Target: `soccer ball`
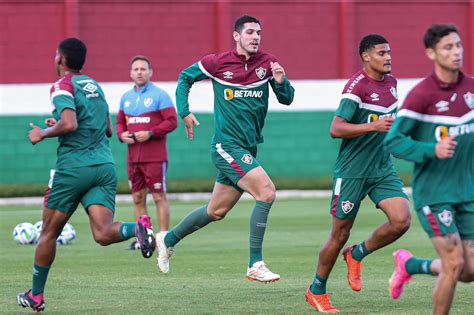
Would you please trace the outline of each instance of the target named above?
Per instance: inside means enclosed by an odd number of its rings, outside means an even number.
[[[26,222],[18,224],[13,230],[12,236],[15,241],[20,244],[30,244],[36,241],[36,228],[30,223]]]
[[[37,243],[40,237],[42,229],[42,224],[43,222],[41,221],[39,221],[35,223],[34,226],[36,230],[36,236],[35,243]]]
[[[75,229],[70,223],[66,223],[59,237],[58,237],[56,242],[57,244],[66,245],[72,242],[76,237],[76,233]]]

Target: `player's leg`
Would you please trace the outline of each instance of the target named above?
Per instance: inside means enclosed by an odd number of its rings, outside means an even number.
[[[212,194],[209,204],[196,209],[191,212],[179,223],[172,229],[165,233],[157,233],[156,238],[158,250],[158,267],[161,273],[169,273],[169,258],[174,252],[174,246],[184,238],[190,234],[204,227],[210,223],[224,218],[226,214],[230,211],[240,198],[243,193],[232,186],[216,182]]]
[[[17,295],[17,300],[18,304],[24,307],[28,306],[37,311],[43,310],[45,306],[43,296],[45,286],[50,268],[55,258],[56,250],[56,239],[61,233],[62,229],[76,209],[79,202],[82,188],[80,182],[81,175],[77,171],[72,172],[67,170],[57,171],[51,170],[51,175],[49,183],[49,188],[45,196],[44,201],[43,220],[42,231],[35,253],[35,258],[33,272],[32,290]]]
[[[130,189],[132,194],[132,198],[134,205],[134,214],[135,222],[142,215],[148,215],[147,208],[147,192],[145,180],[145,175],[142,167],[143,163],[131,163],[127,162],[127,173],[129,184]],[[129,246],[128,249],[133,250],[140,249],[140,245],[135,238]]]
[[[402,197],[394,197],[386,199],[380,201],[377,206],[384,212],[387,217],[388,221],[376,228],[372,234],[366,239],[365,244],[367,254],[390,244],[399,238],[409,229],[411,218],[408,200]],[[353,253],[353,257],[358,260],[362,260],[365,255],[365,249],[363,252],[357,248]],[[361,244],[357,245],[361,247]],[[359,255],[356,255],[357,251]]]
[[[462,243],[458,233],[453,233],[442,236],[433,237],[431,240],[441,260],[442,267],[435,286],[432,299],[433,303],[433,314],[448,314],[453,300],[456,286],[458,280],[464,265],[463,250]]]
[[[143,215],[138,218],[136,222],[113,222],[115,207],[116,186],[117,182],[115,171],[115,166],[110,163],[87,167],[87,171],[90,175],[89,188],[84,194],[81,201],[88,214],[93,237],[98,244],[105,246],[110,244],[124,241],[136,236],[140,245],[142,255],[146,258],[151,258],[156,246],[151,221],[148,215]]]
[[[460,277],[460,281],[468,283],[474,281],[474,202],[468,202],[456,205],[456,213],[455,217],[456,225],[458,229],[462,243],[463,250],[464,254],[464,267],[461,273]]]
[[[251,215],[250,220],[249,253],[249,260],[247,274],[247,279],[252,280],[256,280],[262,282],[269,282],[278,281],[280,276],[270,271],[266,266],[263,260],[263,253],[262,248],[264,236],[266,230],[269,212],[275,199],[276,190],[274,185],[270,178],[261,166],[258,166],[248,171],[238,182],[239,187],[249,193],[255,198],[256,202]]]
[[[157,212],[158,223],[161,231],[166,232],[169,228],[170,213],[168,200],[166,194],[167,189],[166,188],[167,160],[160,162],[155,162],[143,163],[146,185],[151,193],[156,206]]]

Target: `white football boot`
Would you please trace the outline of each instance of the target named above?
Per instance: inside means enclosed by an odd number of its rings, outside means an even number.
[[[158,253],[157,264],[158,267],[160,272],[167,274],[169,271],[169,259],[172,255],[174,252],[174,247],[167,247],[165,244],[164,239],[166,235],[167,232],[163,231],[162,232],[156,233],[156,244]]]
[[[265,263],[263,261],[259,261],[254,263],[252,267],[248,267],[247,269],[247,273],[246,278],[249,280],[254,281],[258,281],[264,283],[274,282],[279,280],[280,279],[280,275],[276,274],[269,270]]]

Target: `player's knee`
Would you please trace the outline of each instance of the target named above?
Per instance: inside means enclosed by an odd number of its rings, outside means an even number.
[[[132,194],[134,204],[144,206],[146,202],[146,195],[138,194]]]
[[[276,197],[276,192],[275,188],[269,187],[265,189],[264,189],[260,195],[257,199],[265,202],[272,203],[275,201]]]
[[[156,204],[166,201],[167,201],[166,195],[163,193],[159,193],[157,194],[153,194],[153,198],[155,203]]]
[[[350,235],[350,228],[343,227],[336,230],[333,230],[331,234],[331,238],[335,241],[339,243],[345,244],[348,240]]]
[[[459,279],[461,282],[470,283],[470,282],[474,282],[474,270],[470,269],[464,268],[461,273]]]
[[[400,234],[404,234],[409,228],[411,223],[411,219],[409,215],[408,217],[399,219],[399,220],[392,222],[392,225],[396,232]]]
[[[464,259],[460,254],[459,256],[451,257],[447,260],[443,262],[443,273],[456,278],[460,277],[464,267]]]

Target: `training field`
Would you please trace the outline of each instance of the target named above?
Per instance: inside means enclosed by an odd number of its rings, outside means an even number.
[[[170,275],[158,274],[155,257],[146,261],[138,251],[126,251],[129,241],[103,248],[93,242],[85,212],[80,208],[71,220],[77,232],[75,243],[68,246],[58,246],[56,261],[51,270],[46,289],[47,314],[174,314],[178,313],[209,314],[227,313],[236,314],[308,314],[314,311],[305,301],[304,294],[314,274],[318,250],[329,232],[330,216],[327,212],[328,198],[318,199],[305,199],[277,200],[271,212],[264,247],[265,260],[272,270],[282,275],[280,282],[265,285],[245,280],[245,271],[248,254],[248,223],[253,201],[241,201],[224,221],[212,224],[191,236],[178,245],[176,254],[172,257]],[[436,278],[418,275],[409,285],[400,300],[393,301],[388,294],[388,280],[393,269],[392,252],[401,245],[422,256],[433,256],[434,252],[428,239],[420,227],[417,218],[413,218],[412,227],[400,241],[367,257],[364,261],[362,292],[353,292],[346,283],[344,262],[339,258],[328,282],[328,290],[332,295],[333,304],[344,312],[367,314],[431,314],[431,292]],[[34,246],[15,244],[11,236],[12,227],[21,222],[35,222],[41,219],[41,206],[0,206],[0,314],[22,314],[29,313],[16,305],[16,293],[30,288]],[[361,209],[350,239],[352,243],[365,239],[374,227],[383,222],[384,216],[367,201]],[[472,286],[459,283],[451,314],[474,314],[473,300],[474,290]],[[173,226],[187,213],[203,202],[171,202]],[[128,220],[133,216],[132,205],[119,203],[116,213],[117,220]]]

